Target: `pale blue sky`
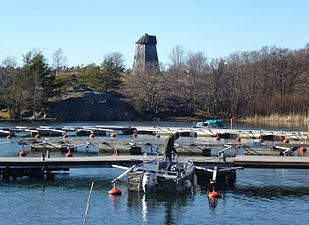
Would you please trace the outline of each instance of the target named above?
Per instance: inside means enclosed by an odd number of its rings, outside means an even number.
[[[33,49],[41,49],[52,65],[52,55],[57,49],[62,48],[65,56],[67,56],[69,66],[86,65],[90,63],[100,63],[105,55],[112,52],[119,52],[124,55],[126,68],[132,66],[135,42],[145,33],[157,36],[157,46],[159,61],[165,64],[169,62],[168,56],[172,48],[177,45],[182,45],[186,51],[202,51],[209,58],[224,57],[236,51],[258,50],[264,46],[274,46],[295,49],[304,47],[309,41],[309,0],[174,0],[159,0],[153,1],[137,0],[0,0],[0,18],[1,24],[0,47],[0,58],[1,62],[8,55],[15,56],[20,64],[22,63],[22,55]]]

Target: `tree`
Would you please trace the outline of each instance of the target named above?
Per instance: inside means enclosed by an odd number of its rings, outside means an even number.
[[[183,47],[179,45],[176,45],[176,46],[172,48],[170,54],[169,53],[170,64],[169,69],[170,73],[172,71],[175,73],[180,73],[185,70],[185,53]]]
[[[143,114],[147,113],[154,117],[158,115],[163,110],[162,106],[164,103],[165,97],[168,92],[168,80],[164,78],[166,75],[156,70],[147,69],[145,74],[141,72],[135,73],[133,77],[132,74],[126,74],[125,81],[122,87],[122,90],[125,95],[129,97],[134,106],[135,110],[140,113]],[[150,68],[156,68],[154,67],[150,65]]]
[[[7,107],[8,115],[9,119],[16,120],[20,119],[21,111],[24,100],[24,96],[25,90],[23,85],[25,84],[24,77],[19,68],[16,68],[17,63],[15,57],[9,56],[3,60],[2,65],[0,69],[0,88],[1,102]]]
[[[206,80],[207,78],[209,88],[208,93],[208,100],[210,108],[209,108],[212,113],[216,115],[218,113],[223,110],[222,106],[223,100],[222,98],[224,86],[227,85],[224,80],[224,77],[226,73],[226,63],[224,59],[214,59],[210,62],[209,66],[209,70]]]
[[[103,61],[100,67],[101,72],[99,74],[98,79],[100,83],[102,92],[103,91],[110,91],[118,89],[121,83],[121,78],[124,71],[124,67],[123,62],[124,62],[123,57],[120,53],[112,53],[105,56]]]
[[[60,69],[64,69],[64,68],[67,64],[67,57],[63,55],[63,51],[61,48],[57,50],[53,53],[53,67],[56,71],[56,76],[60,74],[58,73],[62,70]]]
[[[16,57],[12,56],[7,56],[2,62],[2,66],[6,68],[16,68],[17,66],[17,62]]]
[[[23,72],[27,79],[27,84],[26,82],[28,93],[28,105],[33,113],[33,117],[36,118],[38,112],[42,111],[42,108],[46,106],[48,99],[53,96],[55,85],[54,87],[55,76],[48,64],[46,59],[41,52],[34,51],[30,51],[25,55],[23,57],[24,64],[23,68]]]

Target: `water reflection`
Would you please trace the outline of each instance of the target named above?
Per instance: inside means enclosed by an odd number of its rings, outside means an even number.
[[[128,208],[133,208],[137,207],[141,209],[141,213],[144,224],[150,223],[148,213],[154,211],[159,208],[163,207],[164,215],[163,224],[174,224],[177,217],[176,213],[182,210],[178,209],[185,209],[188,203],[193,196],[191,195],[182,195],[170,193],[155,193],[147,194],[139,192],[128,192]]]
[[[218,198],[212,198],[208,197],[209,207],[211,209],[215,209],[217,207],[218,203]]]
[[[280,198],[293,197],[309,197],[309,188],[307,187],[295,187],[265,186],[259,187],[245,186],[242,186],[238,187],[233,190],[235,196],[236,195],[244,196],[256,199],[265,199],[272,200]]]
[[[214,187],[212,184],[208,184],[207,186],[200,186],[200,194],[205,195],[207,195],[208,199],[209,207],[210,210],[214,210],[218,205],[218,203],[220,199],[224,199],[225,195],[225,191],[227,190],[231,190],[235,187],[232,185],[227,185],[219,184]],[[213,191],[215,191],[219,193],[220,195],[220,197],[210,197],[209,193]]]

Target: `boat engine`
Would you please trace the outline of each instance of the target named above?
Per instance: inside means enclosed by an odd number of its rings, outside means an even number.
[[[154,189],[156,184],[157,184],[157,182],[156,175],[154,173],[146,172],[145,172],[143,176],[142,184],[143,190],[145,193],[148,190]]]

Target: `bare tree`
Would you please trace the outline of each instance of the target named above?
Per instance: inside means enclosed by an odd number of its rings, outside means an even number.
[[[53,53],[53,66],[52,66],[56,71],[56,76],[60,74],[59,73],[65,66],[66,68],[67,62],[67,58],[68,57],[64,56],[62,48],[61,48],[57,50]]]
[[[182,46],[178,45],[176,45],[176,46],[172,48],[170,53],[169,55],[170,65],[169,70],[173,71],[174,72],[182,72],[180,71],[184,70],[185,60],[185,52]]]
[[[223,110],[222,109],[221,107],[223,102],[223,88],[224,90],[226,84],[224,80],[224,78],[226,71],[226,63],[224,59],[215,59],[210,62],[209,67],[209,72],[207,78],[209,84],[208,97],[210,105],[210,110],[208,110],[214,114],[216,114]]]
[[[123,89],[124,94],[130,98],[136,110],[142,114],[145,113],[149,113],[154,116],[157,116],[161,108],[164,101],[164,98],[167,93],[168,87],[168,82],[165,78],[162,72],[153,71],[152,73],[150,69],[147,69],[148,73],[135,73],[133,77],[132,74],[127,74],[124,79],[124,84],[122,89]]]
[[[17,66],[17,62],[16,57],[12,56],[7,56],[4,60],[3,58],[2,65],[3,67],[8,68],[16,68]]]
[[[25,90],[23,86],[25,82],[25,78],[20,71],[20,69],[16,68],[17,63],[15,57],[9,56],[3,60],[2,65],[0,69],[0,93],[2,102],[6,107],[8,111],[8,115],[9,119],[17,120],[20,119],[21,112],[24,100],[24,96]]]

